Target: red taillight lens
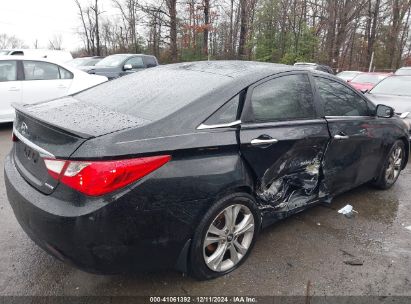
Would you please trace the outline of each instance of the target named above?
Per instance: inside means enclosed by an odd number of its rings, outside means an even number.
[[[68,186],[80,192],[90,196],[100,196],[119,189],[134,182],[166,164],[172,157],[168,155],[163,156],[157,156],[131,159],[110,161],[71,161],[48,159],[44,160],[49,173],[53,177]]]

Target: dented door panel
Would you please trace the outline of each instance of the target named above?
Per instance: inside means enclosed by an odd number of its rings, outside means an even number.
[[[259,124],[253,123],[243,124],[240,131],[241,154],[252,169],[256,179],[256,194],[260,201],[261,208],[282,211],[289,211],[306,205],[318,198],[321,179],[321,162],[330,137],[326,121],[322,119],[291,121]],[[276,143],[264,145],[253,145],[251,140],[263,137],[278,139]]]
[[[324,190],[333,195],[338,194],[369,181],[377,175],[377,165],[382,161],[383,151],[383,138],[379,133],[379,125],[375,117],[327,117],[330,132],[331,136],[331,140],[323,161],[324,183]]]

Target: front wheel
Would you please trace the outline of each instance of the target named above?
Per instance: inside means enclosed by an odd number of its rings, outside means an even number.
[[[220,200],[214,205],[210,209],[205,215],[194,235],[190,256],[190,273],[195,277],[202,280],[214,278],[225,274],[232,271],[241,265],[248,256],[253,246],[260,227],[261,222],[258,209],[254,200],[250,195],[243,193],[238,193],[226,197]]]
[[[394,185],[398,178],[403,167],[405,159],[405,148],[404,144],[401,140],[397,140],[392,147],[385,161],[383,169],[380,175],[374,183],[375,186],[381,189],[388,189]]]

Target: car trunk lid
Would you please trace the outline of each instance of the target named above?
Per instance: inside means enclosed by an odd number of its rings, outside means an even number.
[[[83,103],[74,102],[72,98],[63,99],[36,105],[24,106],[15,105],[16,111],[16,117],[13,129],[15,140],[13,151],[13,155],[16,166],[22,176],[34,187],[46,194],[51,194],[54,190],[58,183],[48,172],[45,162],[46,158],[68,159],[86,140],[109,133],[140,124],[141,120],[125,119],[124,114],[106,111],[95,106],[87,105]]]

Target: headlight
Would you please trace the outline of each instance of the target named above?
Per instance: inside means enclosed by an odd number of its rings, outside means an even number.
[[[404,112],[399,116],[403,119],[404,119],[408,117],[410,113],[411,112]]]

